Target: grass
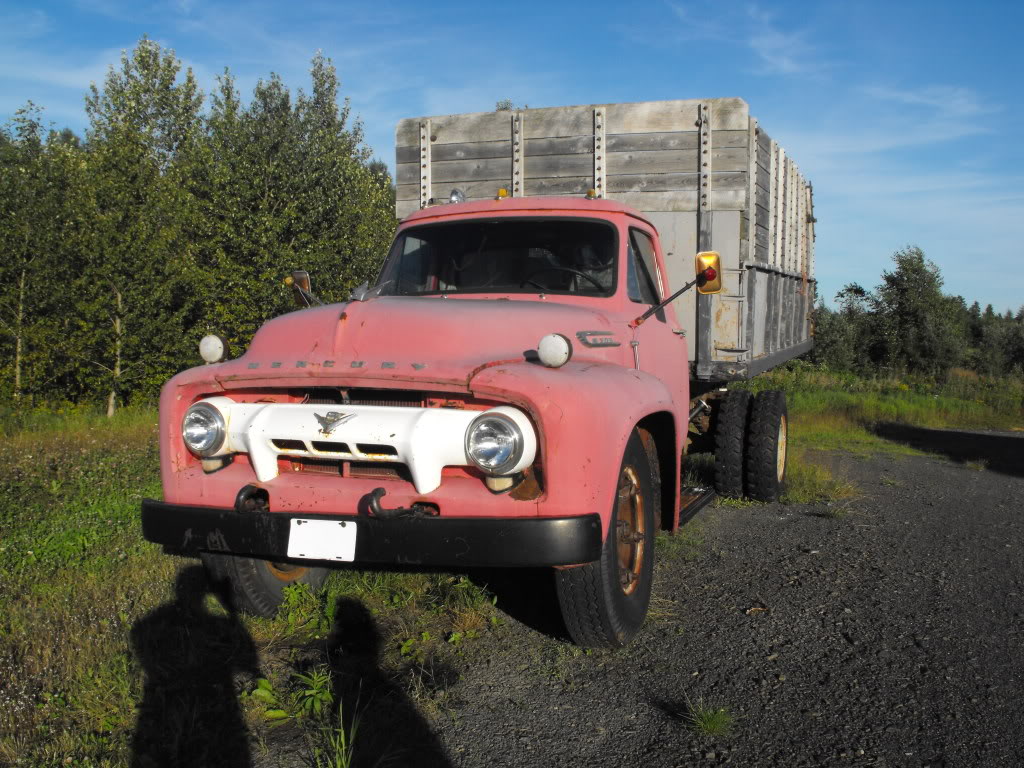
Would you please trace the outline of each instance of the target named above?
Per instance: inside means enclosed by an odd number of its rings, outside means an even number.
[[[724,708],[705,705],[702,699],[698,699],[696,703],[688,703],[688,710],[686,714],[686,720],[690,727],[696,734],[715,739],[723,739],[728,737],[732,732],[735,725],[735,717]]]
[[[792,422],[791,437],[799,446],[812,449],[843,450],[864,455],[877,453],[896,454],[920,454],[912,448],[886,440],[873,433],[872,426],[881,423],[892,423],[931,428],[992,429],[1018,429],[1024,426],[1024,379],[1012,377],[991,378],[955,368],[943,381],[909,377],[867,379],[848,374],[831,372],[797,361],[756,378],[747,385],[754,390],[785,389]]]
[[[231,700],[228,707],[212,693],[194,699],[191,712],[169,712],[163,726],[184,741],[199,727],[215,742],[220,731],[248,729],[259,741],[272,739],[275,727],[300,728],[323,764],[342,765],[357,735],[351,717],[338,718],[338,705],[357,715],[362,709],[335,695],[341,674],[328,650],[344,606],[361,605],[374,629],[377,646],[360,658],[361,671],[374,671],[377,688],[393,691],[381,704],[389,707],[400,690],[410,689],[423,710],[441,715],[451,675],[445,662],[499,623],[490,593],[465,576],[444,573],[335,571],[318,594],[303,587],[291,589],[284,608],[274,620],[231,616],[210,596],[184,631],[174,590],[176,576],[195,568],[195,561],[169,557],[140,537],[139,504],[144,496],[160,497],[155,409],[128,409],[109,419],[85,411],[0,418],[0,557],[0,765],[120,766],[129,763],[147,693],[146,681],[155,655],[157,672],[173,672],[176,664],[189,675],[218,674],[202,670],[203,653],[214,651],[237,666],[223,677]],[[193,755],[192,764],[215,764],[212,753]],[[369,743],[373,738],[364,719],[358,740]],[[363,707],[379,705],[368,692]],[[251,653],[251,665],[235,662]],[[412,638],[412,653],[401,653]]]

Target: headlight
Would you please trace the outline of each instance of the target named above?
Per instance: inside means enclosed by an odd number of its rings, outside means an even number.
[[[484,472],[494,475],[508,474],[515,470],[523,457],[524,447],[524,438],[522,430],[512,419],[501,413],[488,412],[473,420],[466,433],[465,448],[468,458]]]
[[[192,406],[186,411],[182,424],[182,437],[187,447],[198,456],[205,457],[215,455],[223,445],[225,437],[225,421],[219,410],[209,403],[201,402]]]

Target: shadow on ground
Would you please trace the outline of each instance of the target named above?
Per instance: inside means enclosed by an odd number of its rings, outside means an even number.
[[[360,601],[341,597],[336,604],[334,625],[329,640],[329,646],[335,701],[340,704],[341,724],[353,738],[352,766],[411,765],[427,768],[448,768],[450,764],[444,749],[426,720],[398,683],[383,672],[380,666],[381,635],[370,613]],[[456,676],[450,671],[431,665],[426,668],[410,669],[409,673],[418,675],[422,687],[451,685]]]
[[[132,741],[132,768],[209,765],[221,768],[248,768],[252,765],[249,738],[238,703],[233,677],[239,672],[259,677],[258,658],[253,641],[233,610],[225,616],[209,612],[205,598],[211,591],[201,566],[184,568],[177,577],[175,600],[156,609],[135,623],[131,631],[132,648],[145,674],[144,692]]]
[[[1024,435],[992,432],[975,432],[917,427],[894,423],[883,423],[874,426],[874,432],[885,439],[905,444],[917,449],[943,455],[960,463],[975,462],[983,463],[986,469],[1014,476],[1024,476]]]
[[[555,569],[530,568],[510,569],[474,569],[466,572],[470,579],[479,586],[484,587],[494,595],[496,607],[504,613],[534,630],[557,640],[569,640],[568,634],[562,617],[555,586]]]

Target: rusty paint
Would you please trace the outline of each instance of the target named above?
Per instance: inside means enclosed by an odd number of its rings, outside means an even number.
[[[536,465],[523,471],[523,480],[511,490],[509,495],[514,499],[518,501],[532,501],[538,499],[543,494],[542,483],[542,472]]]

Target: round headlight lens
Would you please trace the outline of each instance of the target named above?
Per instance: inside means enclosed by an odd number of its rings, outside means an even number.
[[[472,462],[482,470],[490,474],[500,475],[512,469],[523,456],[523,436],[519,426],[506,416],[498,414],[486,414],[479,417],[470,425],[466,435],[466,453]]]
[[[190,407],[183,418],[182,427],[182,436],[187,447],[194,453],[200,456],[210,456],[216,454],[223,445],[225,437],[225,424],[223,416],[218,409],[207,403],[200,402]]]

